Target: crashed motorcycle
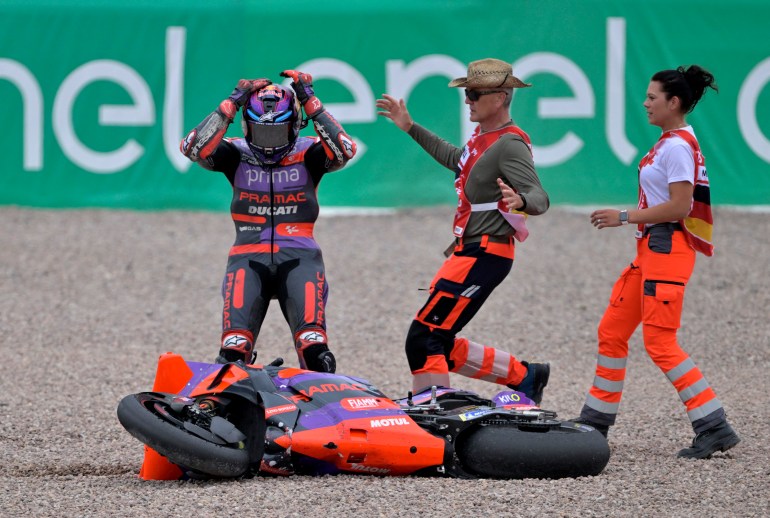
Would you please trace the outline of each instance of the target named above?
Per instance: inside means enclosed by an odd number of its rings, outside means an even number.
[[[390,399],[368,381],[357,377],[283,367],[280,359],[268,365],[249,365],[239,362],[224,365],[185,361],[181,356],[169,352],[160,357],[153,391],[124,396],[116,410],[121,426],[146,446],[140,477],[146,479],[188,479],[294,475],[363,474],[386,476],[418,475],[496,479],[577,477],[599,475],[609,461],[610,451],[605,437],[590,426],[557,419],[557,413],[540,408],[522,393],[510,390],[500,392],[490,400],[471,392],[437,386],[401,399]]]

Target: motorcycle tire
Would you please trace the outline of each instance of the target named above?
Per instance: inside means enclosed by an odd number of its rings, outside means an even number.
[[[507,424],[503,425],[491,424],[470,430],[468,434],[460,438],[455,446],[458,458],[465,469],[479,477],[500,479],[581,477],[598,475],[609,462],[610,452],[607,440],[599,431],[578,426],[570,422],[555,422],[553,426],[530,428]]]
[[[120,401],[117,410],[118,420],[129,433],[143,443],[181,467],[215,477],[238,477],[245,473],[249,466],[249,454],[242,443],[219,445],[193,434],[184,428],[185,418],[170,408],[169,402],[158,395],[150,393],[141,393],[127,396]]]

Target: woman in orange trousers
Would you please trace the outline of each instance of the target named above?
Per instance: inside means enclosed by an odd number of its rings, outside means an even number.
[[[601,209],[591,213],[591,223],[599,229],[637,223],[637,256],[614,285],[608,306],[598,328],[598,356],[595,377],[577,422],[593,426],[606,435],[610,426],[615,424],[623,389],[628,351],[628,340],[641,322],[645,349],[650,357],[676,389],[696,434],[691,446],[678,452],[678,457],[707,459],[715,452],[728,450],[741,441],[726,420],[725,412],[713,389],[689,355],[678,346],[677,337],[685,289],[695,264],[696,251],[712,256],[711,234],[713,222],[710,206],[710,190],[703,157],[693,129],[685,120],[708,88],[717,90],[713,75],[695,64],[691,67],[660,71],[651,77],[644,104],[650,124],[662,128],[661,137],[639,163],[639,202],[636,210]]]

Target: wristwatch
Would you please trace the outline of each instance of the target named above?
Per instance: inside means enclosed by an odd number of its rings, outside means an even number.
[[[621,225],[625,225],[629,224],[628,214],[628,210],[621,210],[619,213],[619,218]]]

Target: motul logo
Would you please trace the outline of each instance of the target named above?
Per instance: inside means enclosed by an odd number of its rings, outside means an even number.
[[[370,426],[373,428],[379,427],[400,426],[404,426],[409,424],[409,420],[405,417],[401,417],[399,418],[387,418],[370,420]]]

